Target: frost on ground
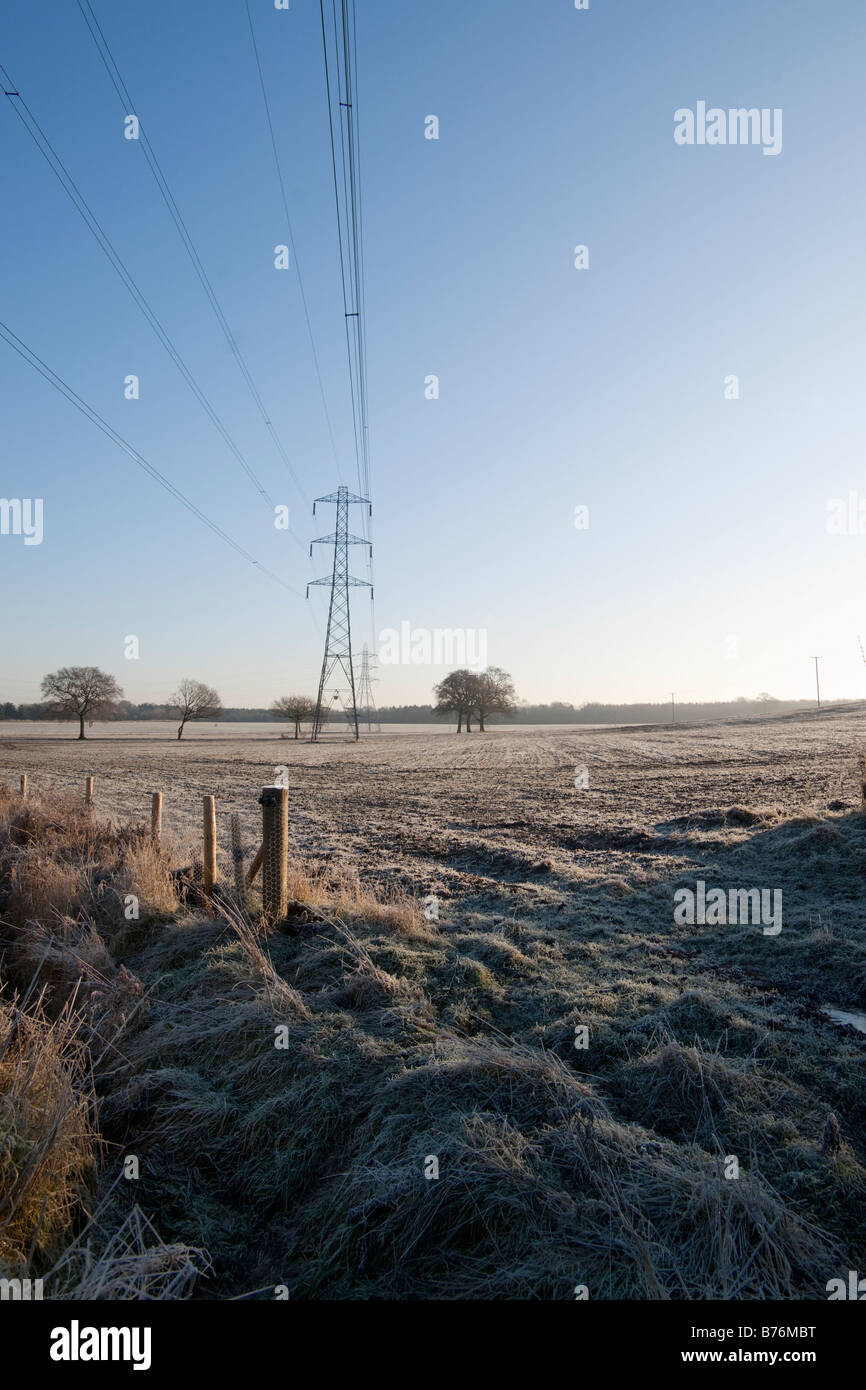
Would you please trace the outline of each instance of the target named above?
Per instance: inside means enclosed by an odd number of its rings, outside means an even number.
[[[13,1139],[0,1149],[0,1267],[55,1279],[56,1296],[92,1296],[101,1259],[111,1297],[273,1295],[279,1285],[296,1297],[572,1297],[580,1284],[595,1298],[824,1298],[827,1283],[866,1259],[866,1037],[819,1012],[866,1006],[866,939],[862,906],[866,845],[857,761],[866,725],[860,714],[829,714],[683,729],[494,729],[485,734],[380,734],[358,743],[232,738],[230,729],[188,742],[103,737],[84,743],[17,737],[14,724],[0,726],[0,935],[0,1103]],[[291,804],[292,905],[285,923],[262,924],[256,897],[241,911],[228,892],[216,918],[204,914],[194,888],[203,794],[216,796],[223,882],[231,884],[228,815],[240,813],[248,851],[259,844],[259,789],[286,766]],[[700,881],[726,891],[761,887],[781,893],[783,930],[770,936],[754,923],[676,925],[673,894]],[[164,792],[164,853],[151,853],[146,828],[151,790]],[[81,813],[84,776],[95,775],[95,812]],[[30,1103],[22,1080],[29,1068],[46,1083]],[[30,809],[16,798],[20,773],[29,774]],[[142,901],[138,920],[123,915],[128,893]],[[140,1177],[123,1176],[127,1156],[139,1157]]]

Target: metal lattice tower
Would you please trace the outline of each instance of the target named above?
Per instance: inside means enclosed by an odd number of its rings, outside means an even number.
[[[365,643],[361,655],[361,665],[358,689],[358,705],[361,719],[365,722],[368,731],[372,731],[374,722],[378,733],[381,729],[376,716],[376,709],[372,689],[372,682],[378,679],[373,673],[377,659],[375,655],[371,655]]]
[[[335,493],[315,499],[313,506],[314,516],[317,503],[336,503],[336,524],[334,532],[310,542],[310,556],[313,543],[334,544],[332,576],[311,581],[307,586],[307,598],[311,585],[331,585],[331,592],[324,655],[311,740],[316,741],[327,718],[323,705],[325,687],[335,672],[341,672],[348,685],[347,698],[343,708],[354,727],[354,738],[359,739],[358,716],[352,654],[349,591],[350,587],[370,587],[373,598],[372,584],[349,575],[348,546],[355,544],[367,545],[372,556],[372,547],[366,539],[350,533],[348,529],[349,505],[358,503],[368,506],[370,516],[373,511],[368,499],[350,493],[344,484]]]

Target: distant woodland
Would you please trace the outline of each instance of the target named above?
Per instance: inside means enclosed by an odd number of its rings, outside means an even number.
[[[522,701],[514,714],[496,722],[512,724],[652,724],[672,722],[671,702],[618,704],[588,703],[578,706],[565,702],[533,705]],[[778,715],[814,708],[814,700],[780,700],[767,695],[752,699],[676,704],[675,721],[684,723],[738,717]],[[430,704],[383,707],[375,713],[378,723],[441,723]],[[175,716],[167,706],[147,703],[137,704],[122,700],[117,703],[113,718],[122,721],[172,720]],[[36,720],[53,717],[42,703],[20,704],[0,703],[0,720]],[[221,710],[220,722],[249,722],[280,723],[279,716],[264,708],[228,708]]]

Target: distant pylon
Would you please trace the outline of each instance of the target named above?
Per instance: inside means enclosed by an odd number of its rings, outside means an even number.
[[[367,730],[371,732],[375,723],[376,732],[380,732],[380,726],[376,716],[376,710],[371,683],[378,678],[373,673],[377,659],[375,655],[371,655],[366,644],[362,648],[360,673],[358,688],[358,706],[360,717],[366,724]]]
[[[317,503],[336,503],[336,524],[334,532],[310,542],[310,556],[313,543],[334,544],[332,576],[311,581],[307,586],[307,598],[311,585],[331,585],[331,593],[324,655],[311,740],[316,741],[328,715],[323,710],[324,690],[335,671],[342,670],[348,685],[348,698],[344,707],[353,726],[355,740],[359,738],[358,715],[351,645],[349,587],[371,587],[371,600],[373,595],[372,584],[350,576],[348,568],[348,547],[352,544],[370,545],[367,540],[348,532],[348,507],[354,503],[368,505],[371,516],[372,508],[368,499],[350,493],[345,485],[340,485],[336,493],[315,499],[313,506],[314,516]]]

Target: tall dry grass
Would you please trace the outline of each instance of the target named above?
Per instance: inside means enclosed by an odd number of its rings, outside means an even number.
[[[294,860],[289,863],[288,888],[289,898],[328,914],[343,918],[350,922],[359,920],[369,925],[379,925],[406,939],[430,939],[435,933],[435,925],[425,919],[423,908],[416,898],[396,884],[372,886],[363,882],[357,870],[344,865],[339,868],[314,870],[300,861]]]
[[[14,1276],[27,1270],[34,1255],[51,1249],[58,1235],[68,1229],[88,1183],[94,1181],[100,1142],[93,1123],[93,1097],[88,1052],[78,1036],[78,1022],[70,1009],[52,1021],[42,1016],[36,1000],[26,1011],[19,1002],[0,1002],[0,1267]]]
[[[178,909],[167,858],[154,850],[142,826],[118,830],[95,820],[77,801],[35,796],[23,799],[0,793],[0,987],[6,991],[0,999],[0,1272],[7,1277],[43,1277],[53,1297],[178,1297],[207,1260],[182,1246],[164,1246],[141,1214],[131,1213],[112,1232],[97,1232],[88,1220],[89,1240],[69,1239],[98,1192],[105,1149],[96,1125],[98,1106],[93,1082],[102,1065],[116,1065],[119,1038],[142,1003],[142,986],[110,950],[126,928],[130,893],[140,903],[139,924]]]

